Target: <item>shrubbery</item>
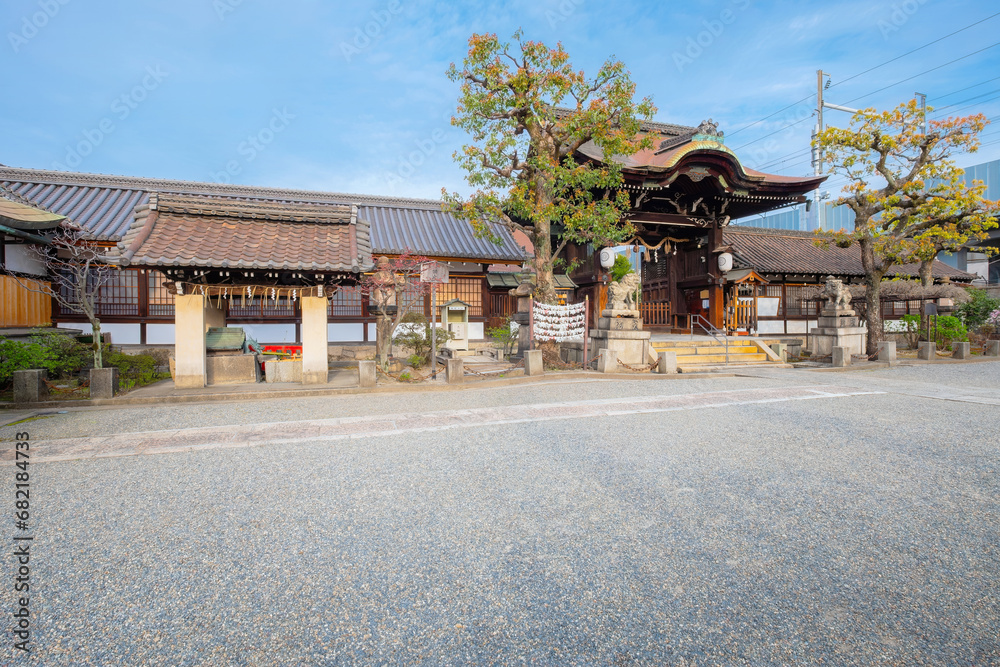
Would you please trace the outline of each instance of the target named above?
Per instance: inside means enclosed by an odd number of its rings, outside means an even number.
[[[988,323],[992,312],[1000,309],[1000,299],[991,298],[985,290],[972,288],[968,290],[970,300],[959,305],[956,309],[956,314],[962,321],[967,329],[972,330]]]
[[[431,346],[431,325],[423,315],[418,313],[409,313],[404,318],[402,328],[403,332],[393,337],[393,343],[413,351],[408,359],[409,363],[416,368],[430,362]],[[454,338],[451,332],[436,326],[436,338],[439,349],[443,346],[445,342]]]

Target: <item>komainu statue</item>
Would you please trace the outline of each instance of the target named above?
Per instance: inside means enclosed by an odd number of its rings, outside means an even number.
[[[852,298],[849,292],[844,286],[842,280],[834,278],[833,276],[828,276],[822,293],[827,299],[827,307],[835,308],[841,305],[848,308]]]
[[[611,303],[610,308],[613,310],[635,310],[635,302],[634,295],[639,289],[642,281],[637,273],[629,273],[622,278],[619,282],[612,282],[609,286],[609,300]]]

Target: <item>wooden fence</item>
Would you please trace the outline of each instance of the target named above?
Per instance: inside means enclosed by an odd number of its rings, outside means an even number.
[[[45,325],[51,323],[52,315],[52,300],[48,294],[33,292],[20,285],[13,277],[6,275],[0,275],[0,327],[32,327]],[[49,283],[23,279],[23,283],[47,287]]]

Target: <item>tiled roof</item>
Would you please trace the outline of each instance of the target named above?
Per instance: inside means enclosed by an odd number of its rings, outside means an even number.
[[[730,246],[739,266],[756,269],[760,273],[779,274],[830,275],[847,277],[864,275],[859,248],[856,244],[844,249],[834,245],[819,247],[815,245],[816,235],[809,232],[767,229],[741,226],[723,228],[724,244]],[[935,278],[947,277],[952,280],[969,281],[975,279],[974,275],[949,266],[939,261],[934,261],[932,271]],[[896,265],[890,270],[889,277],[901,276],[918,277],[919,264]]]
[[[441,211],[441,201],[273,188],[13,168],[0,166],[0,182],[38,206],[69,217],[71,221],[94,234],[98,240],[122,241],[133,229],[128,245],[148,213],[150,196],[184,195],[190,198],[242,200],[257,206],[294,206],[302,204],[337,204],[358,205],[363,211],[361,218],[372,225],[372,235],[378,239],[373,249],[375,253],[396,254],[406,250],[426,256],[463,258],[482,261],[521,262],[525,255],[506,229],[497,226],[494,231],[504,241],[498,246],[485,239],[475,239],[471,225]],[[368,242],[367,227],[358,229],[360,242]]]
[[[415,254],[433,257],[451,257],[486,262],[521,262],[527,258],[525,251],[500,227],[495,227],[503,243],[497,245],[484,238],[476,238],[470,223],[456,218],[440,209],[433,210],[383,206],[360,206],[358,212],[359,218],[369,221],[372,231],[372,245],[375,253],[398,254],[408,251]]]
[[[367,224],[357,219],[356,207],[342,204],[284,204],[239,199],[172,196],[164,197],[154,195],[147,207],[138,212],[135,223],[117,246],[123,263],[144,266],[174,266],[353,272],[366,270],[372,266]]]

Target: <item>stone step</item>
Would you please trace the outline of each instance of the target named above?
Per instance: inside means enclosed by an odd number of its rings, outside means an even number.
[[[709,354],[724,354],[726,348],[722,346],[687,348],[659,347],[654,347],[655,350],[660,351],[674,352],[678,355]],[[755,354],[760,352],[759,348],[755,345],[745,346],[738,346],[730,345],[729,350],[730,354]]]
[[[791,364],[769,361],[771,362],[732,362],[728,365],[724,364],[703,364],[682,366],[678,366],[678,373],[700,373],[718,371],[730,371],[734,369],[754,367],[785,368],[792,368]]]
[[[719,363],[726,363],[726,358],[725,354],[699,354],[697,355],[687,355],[677,356],[677,362],[678,366],[691,365],[699,365]],[[757,354],[740,354],[737,360],[731,353],[729,363],[764,362],[769,362],[769,357],[762,352]]]

